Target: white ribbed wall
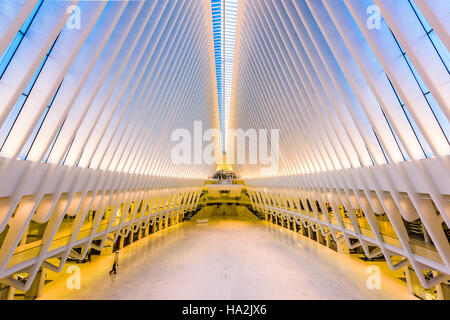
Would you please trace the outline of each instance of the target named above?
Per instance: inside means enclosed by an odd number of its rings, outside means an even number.
[[[104,245],[170,216],[176,219],[186,211],[195,208],[203,181],[215,168],[207,165],[175,165],[170,159],[170,134],[177,128],[193,129],[194,120],[201,120],[204,128],[219,128],[219,121],[211,19],[211,2],[206,0],[100,1],[13,0],[0,2],[0,131],[0,231],[3,238],[0,249],[0,282],[24,290],[28,289],[41,266],[60,272],[73,247],[101,249]],[[409,0],[239,0],[229,128],[280,129],[280,163],[278,175],[261,177],[259,165],[237,165],[236,170],[245,180],[255,208],[269,215],[298,222],[338,241],[341,236],[351,248],[361,246],[368,256],[384,255],[392,270],[412,264],[425,288],[448,279],[450,272],[450,247],[442,225],[450,226],[449,113],[450,101],[448,0],[438,0]],[[404,222],[418,220],[424,225],[435,256],[420,251],[407,231]],[[45,227],[41,243],[32,245],[23,240],[31,221]],[[69,29],[66,24],[70,5],[78,5],[81,13],[81,29]],[[377,4],[383,17],[380,29],[369,29],[367,8]],[[67,237],[55,239],[64,218],[73,215],[73,223]],[[396,243],[381,232],[380,219],[386,219],[396,235]],[[91,211],[98,211],[89,229],[83,230],[85,220]],[[27,283],[18,282],[13,275],[22,272],[29,274]],[[424,268],[438,273],[431,281],[422,276]],[[366,225],[362,228],[357,212],[363,212]],[[392,256],[403,257],[402,263],[392,264]],[[49,258],[61,258],[59,265],[49,264]],[[308,200],[313,210],[307,210]]]
[[[423,12],[430,26],[422,26],[411,1],[369,0],[279,0],[240,0],[239,5],[231,117],[233,128],[280,128],[279,175],[261,177],[259,165],[239,165],[235,168],[247,185],[255,207],[263,212],[301,223],[336,239],[343,236],[350,247],[362,246],[369,257],[383,253],[393,270],[411,264],[425,288],[447,279],[450,272],[450,246],[442,225],[450,226],[450,161],[449,128],[450,86],[448,45],[449,41],[448,1],[434,1],[416,0],[418,12]],[[413,245],[402,218],[408,221],[420,220],[439,254],[433,258],[422,254]],[[369,29],[366,22],[370,17],[366,10],[376,4],[383,18],[379,29]],[[379,219],[385,216],[398,238],[398,244],[391,244],[380,231]],[[364,233],[354,211],[361,209],[370,231]],[[440,275],[427,282],[423,275],[422,269],[437,271]],[[345,225],[339,207],[344,207],[352,223]],[[306,209],[306,198],[311,202],[313,211],[301,210],[300,200]],[[403,256],[403,261],[395,266],[391,261],[392,256]],[[368,245],[379,248],[369,253]],[[441,42],[429,40],[438,36]],[[440,53],[434,48],[442,44]],[[349,238],[359,241],[351,245]],[[314,204],[319,203],[321,212]]]
[[[0,230],[3,238],[0,244],[0,278],[2,283],[24,290],[28,289],[41,266],[60,271],[69,255],[78,256],[70,250],[75,247],[102,249],[105,243],[112,243],[120,235],[126,236],[170,216],[175,221],[187,211],[194,209],[204,180],[215,170],[213,165],[176,165],[171,160],[171,133],[178,128],[193,129],[194,121],[201,120],[205,128],[218,128],[217,94],[213,54],[210,4],[207,0],[184,1],[61,1],[16,0],[0,2],[0,52],[3,56],[0,83]],[[28,243],[23,239],[30,221],[46,226],[40,243]],[[70,231],[66,237],[56,239],[63,217],[74,216]],[[65,24],[73,9],[77,4],[80,15],[80,29]],[[93,211],[97,212],[90,228],[82,228],[88,214]],[[29,273],[26,284],[18,282],[11,274]],[[59,265],[52,265],[47,259],[61,257]],[[107,218],[102,217],[106,211],[110,212]],[[94,243],[101,239],[100,245]]]

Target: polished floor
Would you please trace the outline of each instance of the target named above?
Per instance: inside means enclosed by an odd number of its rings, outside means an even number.
[[[245,209],[232,207],[224,208],[209,207],[200,212],[190,221],[162,230],[120,250],[119,267],[117,275],[109,275],[114,255],[94,257],[92,263],[78,264],[67,264],[60,274],[48,272],[48,282],[44,288],[42,299],[415,299],[408,294],[406,284],[399,279],[401,273],[393,273],[380,262],[366,262],[351,256],[337,253],[305,237],[275,225],[259,220]],[[371,289],[367,288],[368,267],[374,264],[381,267],[381,289]],[[81,287],[71,289],[66,284],[72,275],[66,271],[72,265],[80,266]]]

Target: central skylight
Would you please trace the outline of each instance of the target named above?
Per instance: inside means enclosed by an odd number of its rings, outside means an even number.
[[[234,57],[234,53],[236,26],[237,10],[238,0],[211,0],[214,43],[216,70],[216,74],[218,93],[218,103],[220,124],[220,128],[222,135],[222,142],[223,152],[225,153],[227,149],[227,143],[229,128],[230,102],[231,98],[232,76]]]

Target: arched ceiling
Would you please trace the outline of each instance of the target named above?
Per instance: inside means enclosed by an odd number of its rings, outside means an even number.
[[[350,237],[366,248],[376,245],[394,269],[411,263],[424,287],[430,288],[450,275],[450,247],[445,229],[450,226],[450,145],[450,114],[449,1],[445,0],[204,0],[108,1],[13,0],[0,2],[0,217],[0,278],[5,284],[27,291],[41,265],[58,270],[46,260],[58,256],[62,266],[74,247],[102,246],[159,219],[177,218],[196,209],[205,179],[215,171],[215,164],[202,161],[201,134],[193,126],[200,121],[203,130],[213,128],[224,132],[224,151],[235,152],[231,139],[232,129],[278,132],[280,141],[250,142],[258,152],[269,143],[276,157],[263,164],[232,164],[244,180],[254,209],[311,227],[336,240],[340,232],[351,247]],[[434,257],[416,254],[404,223],[418,222],[434,247]],[[45,234],[29,256],[13,255],[31,222],[44,226]],[[181,164],[173,162],[173,134],[178,128],[189,135],[189,159]],[[72,230],[56,253],[50,246],[65,216]],[[395,246],[381,234],[379,220],[394,230]],[[424,278],[423,267],[441,272],[430,281]],[[25,270],[30,274],[25,284],[10,276]],[[398,265],[392,265],[391,256],[401,256],[404,260]],[[268,173],[262,169],[273,164],[276,170]],[[89,225],[86,233],[79,232],[86,220]],[[367,227],[371,233],[362,233],[360,223]],[[217,29],[212,17],[220,17]]]
[[[2,1],[0,8],[2,13],[0,41],[1,62],[0,95],[0,157],[81,168],[150,175],[205,179],[215,169],[210,165],[195,165],[186,170],[186,165],[175,165],[171,159],[171,133],[178,128],[193,130],[193,121],[202,121],[204,127],[218,128],[217,93],[214,70],[210,2],[205,1],[61,1],[24,0],[20,1]]]
[[[278,177],[351,169],[449,156],[450,127],[448,123],[450,102],[449,55],[444,43],[448,43],[448,22],[441,16],[433,15],[448,9],[448,3],[441,1],[323,0],[280,0],[243,0],[239,1],[236,52],[232,98],[232,127],[245,129],[278,128],[280,137]],[[261,175],[260,166],[244,165],[235,166],[243,178],[257,178]]]

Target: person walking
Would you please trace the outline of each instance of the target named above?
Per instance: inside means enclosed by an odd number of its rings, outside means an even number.
[[[117,270],[119,258],[119,251],[116,251],[115,254],[114,260],[113,264],[112,269],[110,272],[110,274],[114,273],[115,275],[117,272]]]
[[[117,272],[117,264],[115,260],[112,267],[112,270],[109,272],[111,276],[112,273],[116,274]]]

